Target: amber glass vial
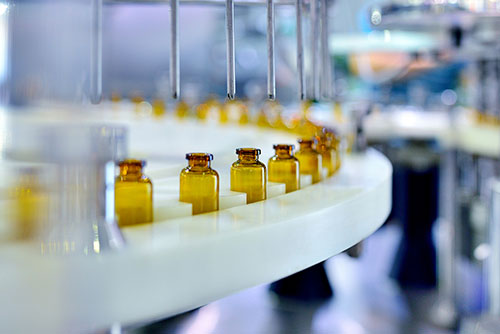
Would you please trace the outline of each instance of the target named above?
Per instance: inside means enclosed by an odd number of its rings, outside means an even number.
[[[295,157],[299,160],[300,170],[300,175],[312,175],[312,183],[318,183],[321,179],[321,171],[322,161],[321,156],[315,149],[315,139],[299,139],[298,142],[300,146],[299,151],[296,152]]]
[[[338,136],[334,133],[330,131],[326,132],[326,135],[329,140],[330,146],[335,158],[335,167],[334,172],[338,171],[339,170],[341,166],[340,145],[340,141]]]
[[[213,158],[212,154],[204,153],[190,153],[185,155],[189,165],[181,171],[180,178],[180,201],[192,204],[192,214],[199,214],[218,210],[219,206],[219,176],[217,172],[211,168],[211,162]]]
[[[286,192],[288,193],[299,189],[300,187],[299,160],[293,155],[294,145],[282,144],[278,144],[273,146],[275,150],[275,155],[270,158],[268,164],[268,179],[270,182],[285,183],[286,187]]]
[[[164,116],[166,112],[166,108],[165,103],[162,99],[155,99],[152,104],[153,115],[156,117],[162,117]]]
[[[13,211],[13,220],[15,232],[14,239],[22,241],[33,240],[39,232],[47,215],[47,200],[46,193],[39,182],[38,172],[32,168],[21,169],[15,184],[10,190],[10,194],[14,200]]]
[[[190,109],[189,105],[184,101],[182,100],[180,100],[177,105],[175,109],[175,113],[177,117],[182,119],[188,116]]]
[[[321,135],[316,137],[317,141],[316,149],[322,158],[322,168],[327,170],[327,176],[331,176],[335,173],[336,169],[336,160],[335,151],[331,145],[330,141],[325,135]]]
[[[247,204],[267,199],[266,198],[266,166],[257,159],[261,153],[260,149],[252,148],[239,148],[235,151],[238,156],[238,160],[232,164],[230,173],[231,185],[231,191],[243,192],[247,194]]]
[[[120,173],[115,182],[115,210],[119,227],[148,223],[153,222],[153,189],[151,180],[141,172],[145,165],[145,161],[132,159],[129,159],[119,162]]]

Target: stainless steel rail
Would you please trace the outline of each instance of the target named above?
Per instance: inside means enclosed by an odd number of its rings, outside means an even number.
[[[103,0],[92,0],[91,7],[92,22],[91,25],[91,48],[90,71],[90,102],[97,105],[101,100],[102,96],[102,10]]]
[[[171,45],[170,66],[170,84],[172,96],[176,100],[180,95],[180,76],[179,53],[179,35],[178,10],[179,0],[171,0],[171,18],[170,25],[171,23],[170,38]]]

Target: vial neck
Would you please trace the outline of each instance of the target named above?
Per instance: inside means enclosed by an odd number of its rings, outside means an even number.
[[[277,157],[282,158],[290,158],[292,156],[292,152],[291,149],[277,149],[276,152]]]
[[[239,161],[243,163],[254,163],[258,161],[258,155],[254,154],[239,154],[238,157]]]
[[[312,143],[300,143],[300,150],[303,151],[311,151],[313,150],[313,146]]]
[[[137,179],[141,177],[142,175],[142,167],[138,166],[130,165],[132,166],[120,166],[120,176],[124,178],[131,179]]]
[[[188,161],[189,167],[190,169],[200,171],[206,170],[210,169],[211,164],[210,161],[209,161],[205,159],[189,159]]]

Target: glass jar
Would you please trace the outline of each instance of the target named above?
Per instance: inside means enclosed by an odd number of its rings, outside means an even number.
[[[153,222],[153,192],[152,183],[150,179],[141,172],[146,163],[142,160],[131,159],[127,159],[118,163],[120,171],[120,173],[115,182],[115,210],[119,227],[148,223]]]
[[[315,139],[299,139],[298,142],[300,146],[299,151],[296,152],[295,157],[299,160],[300,172],[301,175],[312,175],[312,184],[319,182],[321,179],[321,171],[322,161],[321,156],[315,149]]]
[[[231,183],[231,191],[243,192],[247,194],[247,204],[267,199],[266,198],[266,166],[257,159],[261,153],[260,149],[254,148],[239,148],[235,151],[238,155],[238,160],[232,164],[230,173]]]
[[[326,170],[326,173],[328,177],[333,175],[336,170],[336,159],[335,150],[332,148],[330,140],[328,139],[326,135],[323,134],[316,137],[317,141],[316,147],[318,152],[322,158],[322,168]]]
[[[268,164],[268,180],[271,182],[284,183],[286,186],[286,191],[287,193],[300,189],[299,160],[293,155],[294,145],[282,144],[278,144],[273,146],[275,150],[275,155],[270,158]]]
[[[180,172],[180,201],[192,204],[192,214],[198,214],[219,210],[219,176],[217,172],[211,168],[211,162],[213,159],[213,155],[208,153],[190,153],[185,155],[189,165]]]

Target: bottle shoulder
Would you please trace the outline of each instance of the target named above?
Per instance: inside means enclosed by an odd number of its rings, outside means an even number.
[[[312,157],[320,155],[320,153],[315,150],[309,150],[305,151],[297,151],[295,154],[296,157],[301,157],[308,156]]]
[[[188,167],[186,167],[182,169],[180,175],[183,176],[213,176],[218,178],[219,176],[218,172],[211,168],[202,170],[194,170]]]
[[[295,156],[291,156],[286,158],[281,158],[276,155],[270,158],[268,163],[281,162],[287,163],[296,162],[298,163],[299,161]]]
[[[265,169],[266,168],[265,164],[257,160],[257,161],[250,163],[244,163],[239,160],[236,160],[231,166],[232,169],[243,168],[261,168]]]
[[[142,175],[138,177],[134,176],[126,176],[120,175],[115,178],[115,182],[119,183],[120,182],[128,182],[133,183],[131,182],[140,183],[151,184],[152,186],[152,182],[150,178],[143,174]]]

